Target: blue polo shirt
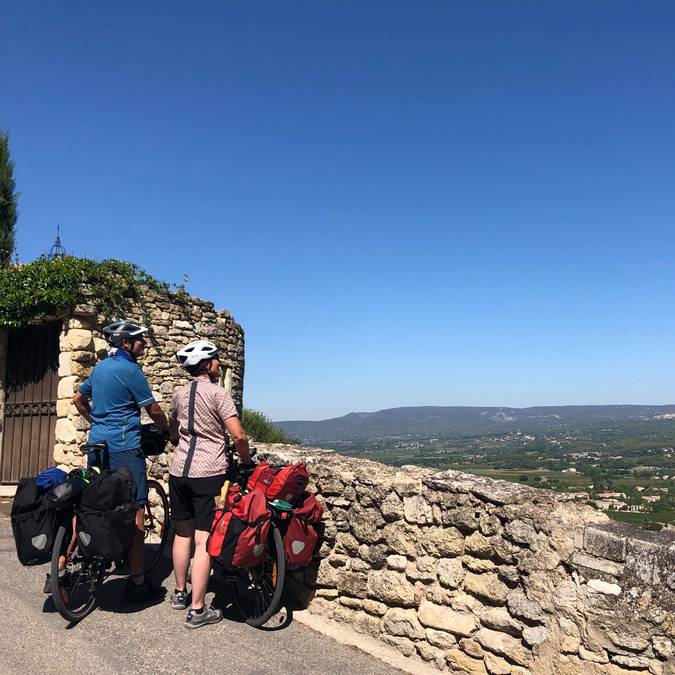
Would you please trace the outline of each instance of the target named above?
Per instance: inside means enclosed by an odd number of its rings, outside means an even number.
[[[109,453],[140,448],[141,440],[140,408],[147,406],[155,401],[147,381],[139,365],[135,363],[126,351],[119,350],[95,366],[90,376],[79,388],[79,392],[85,397],[91,400],[91,416],[92,422],[89,438],[90,443],[107,442]]]

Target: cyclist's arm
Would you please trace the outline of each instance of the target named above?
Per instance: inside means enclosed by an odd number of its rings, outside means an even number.
[[[168,420],[158,403],[153,401],[154,402],[144,407],[150,417],[160,428],[165,434],[169,435],[170,433]]]
[[[169,440],[175,445],[177,445],[179,441],[179,422],[175,417],[171,416],[169,420]]]
[[[91,409],[89,399],[84,396],[80,391],[76,391],[73,396],[73,403],[78,411],[87,421],[87,422],[91,423]]]
[[[249,443],[247,435],[242,426],[239,418],[235,416],[230,416],[225,421],[225,425],[229,435],[235,446],[237,452],[242,460],[243,464],[250,464]]]

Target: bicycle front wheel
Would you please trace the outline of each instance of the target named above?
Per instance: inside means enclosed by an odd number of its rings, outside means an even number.
[[[238,609],[249,625],[259,627],[266,623],[275,613],[279,606],[283,589],[285,574],[285,561],[282,538],[278,528],[272,523],[272,533],[269,552],[262,564],[257,567],[244,570],[239,574],[234,582],[234,599]]]
[[[51,565],[51,581],[52,597],[57,610],[64,619],[71,622],[78,622],[88,615],[94,608],[98,590],[103,581],[105,570],[103,561],[85,559],[75,551],[68,560],[68,548],[71,532],[70,528],[60,525],[53,546]]]
[[[166,547],[168,540],[170,521],[169,501],[164,489],[158,481],[151,479],[147,480],[148,496],[144,514],[144,564],[143,569],[144,573],[150,572],[160,560]]]

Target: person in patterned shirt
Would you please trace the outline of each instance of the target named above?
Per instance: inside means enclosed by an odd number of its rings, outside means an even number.
[[[177,444],[169,470],[169,493],[172,517],[176,534],[172,551],[176,589],[171,598],[172,608],[187,609],[187,575],[193,539],[194,551],[191,579],[192,589],[191,606],[184,625],[189,629],[221,621],[223,611],[210,607],[205,607],[204,600],[212,563],[205,548],[212,522],[215,500],[224,484],[227,467],[226,445],[230,436],[244,465],[250,463],[248,438],[239,420],[237,410],[229,392],[218,384],[220,368],[218,349],[213,343],[202,340],[191,343],[176,353],[177,360],[193,377],[192,381],[177,388],[173,396],[170,420],[170,433],[172,441]]]

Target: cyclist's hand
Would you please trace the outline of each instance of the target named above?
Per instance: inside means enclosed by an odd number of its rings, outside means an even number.
[[[240,464],[238,471],[239,476],[238,476],[240,484],[245,484],[255,469],[256,464],[250,460],[245,464]]]

